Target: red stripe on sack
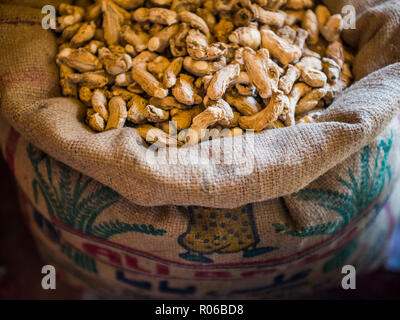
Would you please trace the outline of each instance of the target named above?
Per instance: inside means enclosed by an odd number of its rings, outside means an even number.
[[[11,71],[0,74],[0,86],[5,87],[13,84],[17,84],[22,82],[26,82],[30,83],[34,82],[39,83],[43,86],[44,83],[46,86],[51,87],[56,85],[54,81],[45,73],[41,70],[36,68],[31,68],[33,69],[29,69],[17,71]]]
[[[258,266],[263,265],[267,268],[267,264],[278,264],[289,263],[294,260],[302,258],[308,255],[326,245],[341,238],[341,237],[346,235],[349,231],[353,233],[354,224],[363,218],[375,204],[372,203],[355,217],[344,227],[328,238],[324,240],[293,254],[284,257],[268,259],[263,261],[253,262],[228,263],[214,264],[197,264],[183,263],[176,261],[165,259],[147,252],[132,248],[128,246],[86,234],[73,228],[54,217],[50,218],[53,223],[66,230],[79,236],[123,250],[165,263],[185,267],[189,267],[200,266],[204,268],[233,267]]]
[[[5,157],[11,171],[14,173],[15,169],[14,159],[20,135],[12,126],[11,128],[8,135],[5,146]]]
[[[23,24],[27,24],[32,26],[33,25],[41,25],[41,21],[16,19],[11,20],[5,19],[0,19],[0,25],[15,25],[17,26]]]

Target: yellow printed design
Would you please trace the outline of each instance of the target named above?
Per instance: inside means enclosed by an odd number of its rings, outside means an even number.
[[[192,261],[207,263],[214,261],[204,256],[214,254],[212,253],[223,254],[235,253],[243,251],[243,257],[252,257],[269,252],[276,249],[272,247],[256,248],[259,239],[254,221],[252,204],[236,209],[219,209],[199,207],[188,207],[190,218],[189,225],[187,231],[178,238],[178,243],[188,251],[180,255],[181,258]]]

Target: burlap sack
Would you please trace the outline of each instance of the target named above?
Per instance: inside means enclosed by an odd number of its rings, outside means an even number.
[[[315,293],[327,287],[340,287],[342,278],[341,270],[344,265],[354,265],[358,275],[379,266],[385,256],[384,249],[400,211],[400,183],[394,191],[393,184],[397,181],[398,173],[399,125],[397,118],[385,134],[327,174],[330,182],[322,177],[298,194],[291,197],[252,204],[233,210],[170,206],[156,207],[142,207],[134,204],[103,185],[51,158],[29,143],[5,122],[0,120],[0,137],[3,153],[15,175],[21,190],[21,208],[32,231],[40,251],[46,262],[55,266],[62,278],[104,295],[126,298],[279,298],[286,298]]]
[[[330,285],[340,285],[342,264],[354,264],[359,272],[369,269],[381,262],[382,252],[397,211],[390,210],[396,197],[393,191],[399,177],[399,122],[396,116],[400,110],[400,48],[398,33],[400,28],[400,6],[398,1],[326,1],[334,12],[350,2],[357,8],[357,29],[345,31],[346,41],[359,49],[354,68],[357,82],[340,96],[316,124],[269,131],[255,136],[253,141],[240,137],[225,139],[221,145],[224,162],[210,156],[217,142],[211,142],[159,158],[145,150],[136,131],[130,127],[94,135],[83,123],[84,106],[74,100],[60,97],[55,62],[56,47],[54,34],[42,29],[40,10],[17,6],[0,6],[0,69],[1,113],[8,122],[2,122],[3,151],[23,192],[24,211],[43,254],[48,260],[94,289],[123,296],[180,297],[276,297],[313,292]]]

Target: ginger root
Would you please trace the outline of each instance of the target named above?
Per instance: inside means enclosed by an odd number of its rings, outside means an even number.
[[[171,39],[179,32],[179,26],[176,24],[170,26],[163,29],[156,34],[149,40],[148,45],[149,50],[155,52],[162,52],[169,46],[170,40]]]
[[[269,53],[266,49],[261,49],[256,53],[249,50],[244,50],[243,55],[244,64],[248,74],[251,81],[257,89],[261,98],[269,98],[272,94],[272,83],[271,76],[269,72]]]
[[[280,78],[279,83],[279,89],[283,91],[284,93],[288,95],[291,91],[295,82],[299,79],[301,75],[301,71],[299,69],[292,65],[288,65],[286,72],[284,76]]]
[[[284,65],[295,62],[295,61],[299,60],[302,54],[302,50],[298,46],[291,44],[285,39],[280,37],[270,30],[261,30],[262,43],[262,47],[268,50],[272,56],[276,58]]]
[[[127,107],[128,105],[127,119],[132,122],[132,123],[137,124],[145,123],[147,119],[147,110],[146,108],[148,104],[147,100],[140,96],[135,94],[129,101]]]
[[[80,72],[85,72],[98,70],[101,67],[99,59],[94,55],[83,48],[76,49],[68,48],[64,48],[57,56],[57,64],[63,64],[67,66]]]
[[[202,102],[202,98],[196,93],[196,90],[193,83],[194,79],[190,76],[183,74],[181,74],[174,87],[172,90],[172,93],[176,100],[181,103],[186,105],[190,105],[199,104]]]
[[[186,110],[176,109],[172,109],[170,113],[171,115],[171,121],[176,122],[176,129],[179,131],[189,128],[192,122],[193,118],[197,116],[201,112],[201,108],[198,104],[198,106],[196,106],[191,109]]]
[[[221,69],[226,65],[226,60],[224,56],[220,59],[215,61],[202,61],[204,60],[199,61],[195,60],[191,57],[188,56],[184,58],[184,60],[183,65],[185,70],[191,74],[196,76],[201,77],[213,74]]]
[[[106,130],[113,129],[118,129],[123,127],[125,123],[127,116],[127,110],[126,103],[122,98],[118,97],[115,97],[111,98],[108,105],[109,111],[109,117],[107,123]]]
[[[81,21],[84,16],[85,11],[83,8],[76,6],[68,5],[70,4],[61,3],[59,7],[59,12],[61,16],[57,18],[58,25],[57,29],[58,31],[62,31],[66,28],[75,24]]]
[[[163,88],[162,84],[149,72],[146,70],[146,66],[143,62],[135,65],[132,69],[132,78],[135,82],[139,84],[142,89],[149,95],[161,99],[167,97],[168,93],[167,89]]]
[[[210,37],[210,31],[207,24],[202,18],[195,14],[189,11],[182,11],[178,13],[178,17],[180,21],[187,24],[193,28],[198,29],[202,32],[208,37]]]
[[[280,119],[284,122],[286,126],[290,126],[295,125],[295,119],[296,107],[300,99],[304,96],[311,91],[311,88],[307,85],[303,83],[296,83],[288,97],[289,98],[289,102],[286,106],[285,104],[282,114],[280,115]]]
[[[268,105],[261,111],[251,116],[244,116],[240,118],[239,122],[240,128],[248,130],[253,130],[259,132],[265,129],[269,124],[278,120],[278,118],[282,113],[284,109],[289,107],[289,98],[282,93],[277,93],[272,96]]]
[[[220,99],[210,106],[205,110],[193,118],[192,124],[189,130],[188,134],[186,138],[186,142],[190,144],[196,143],[203,138],[206,134],[205,129],[217,124],[220,124],[224,126],[229,126],[234,119],[234,115],[232,109],[228,103],[222,99]]]
[[[240,72],[240,66],[237,64],[231,64],[215,73],[208,87],[207,92],[207,97],[212,100],[219,100],[225,93],[227,89],[235,78],[239,76]]]
[[[62,95],[79,99],[87,108],[85,122],[95,132],[121,128],[125,126],[136,128],[145,145],[151,144],[157,147],[170,147],[195,144],[208,139],[232,137],[257,131],[280,129],[297,124],[311,124],[353,80],[351,68],[355,54],[347,48],[341,39],[344,22],[341,14],[332,14],[325,5],[318,5],[312,0],[94,0],[78,0],[71,4],[59,4],[56,33],[59,49],[55,60],[59,68]]]
[[[215,60],[220,58],[225,55],[227,50],[226,46],[222,43],[216,43],[210,46],[209,47],[208,39],[203,33],[198,30],[193,29],[189,31],[186,39],[187,49],[188,54],[195,60]]]
[[[126,25],[122,27],[121,32],[121,36],[124,41],[129,44],[133,46],[135,50],[139,53],[143,51],[147,48],[147,45],[139,35],[127,25]]]
[[[296,107],[295,112],[296,115],[309,111],[313,109],[317,106],[319,102],[326,94],[327,90],[324,88],[318,88],[311,91],[302,98],[298,103]]]
[[[284,24],[286,19],[286,13],[282,11],[272,11],[263,9],[263,8],[256,4],[252,4],[250,8],[254,15],[254,18],[258,20],[262,23],[266,25],[277,27],[283,27]]]
[[[115,76],[126,72],[131,69],[132,65],[132,59],[130,55],[125,53],[114,54],[108,49],[104,47],[104,48],[99,49],[99,53],[98,53],[100,61],[103,65],[108,74]]]
[[[109,114],[107,107],[107,100],[106,96],[102,90],[96,89],[93,94],[91,98],[91,104],[95,112],[96,112],[106,121],[108,120]]]
[[[144,140],[153,145],[160,148],[163,147],[174,147],[181,145],[181,143],[177,140],[166,133],[162,130],[158,128],[148,124],[144,124],[136,126],[136,129],[139,134]]]
[[[74,84],[79,84],[80,86],[84,86],[89,88],[90,89],[102,88],[106,86],[109,82],[109,78],[106,73],[105,73],[101,71],[96,71],[98,72],[87,72],[79,74],[80,73],[74,73],[69,75],[68,77],[68,81]]]
[[[238,110],[240,114],[245,116],[249,116],[253,115],[257,113],[261,110],[261,106],[259,102],[252,96],[248,96],[238,95],[236,96],[229,93],[225,96],[226,101],[237,110]]]
[[[168,89],[173,87],[176,84],[177,78],[182,69],[183,63],[183,59],[182,57],[178,57],[171,62],[165,70],[164,72],[163,79],[163,83],[164,87]]]
[[[72,48],[76,48],[81,46],[93,38],[95,34],[96,27],[95,23],[93,21],[89,22],[83,23],[74,35],[70,41],[71,46]]]
[[[229,41],[233,42],[231,43],[236,43],[240,45],[245,47],[249,47],[254,50],[256,50],[260,47],[261,43],[261,35],[260,31],[256,28],[252,27],[241,27],[232,32],[229,36]]]
[[[144,8],[140,8],[133,12],[132,18],[138,22],[151,22],[156,24],[167,25],[169,26],[177,23],[177,14],[175,11],[163,8],[159,8],[151,8],[150,9]]]

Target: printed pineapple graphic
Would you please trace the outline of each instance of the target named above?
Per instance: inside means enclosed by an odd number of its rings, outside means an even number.
[[[249,258],[264,254],[276,249],[273,247],[264,247],[258,248],[259,239],[253,215],[253,211],[252,204],[241,208],[227,210],[199,207],[189,207],[189,215],[190,221],[186,232],[180,236],[178,240],[179,244],[188,251],[179,255],[182,258],[191,261],[206,263],[211,263],[214,261],[204,255],[210,255],[214,253],[220,254],[224,254],[234,253],[242,251],[244,257]]]

